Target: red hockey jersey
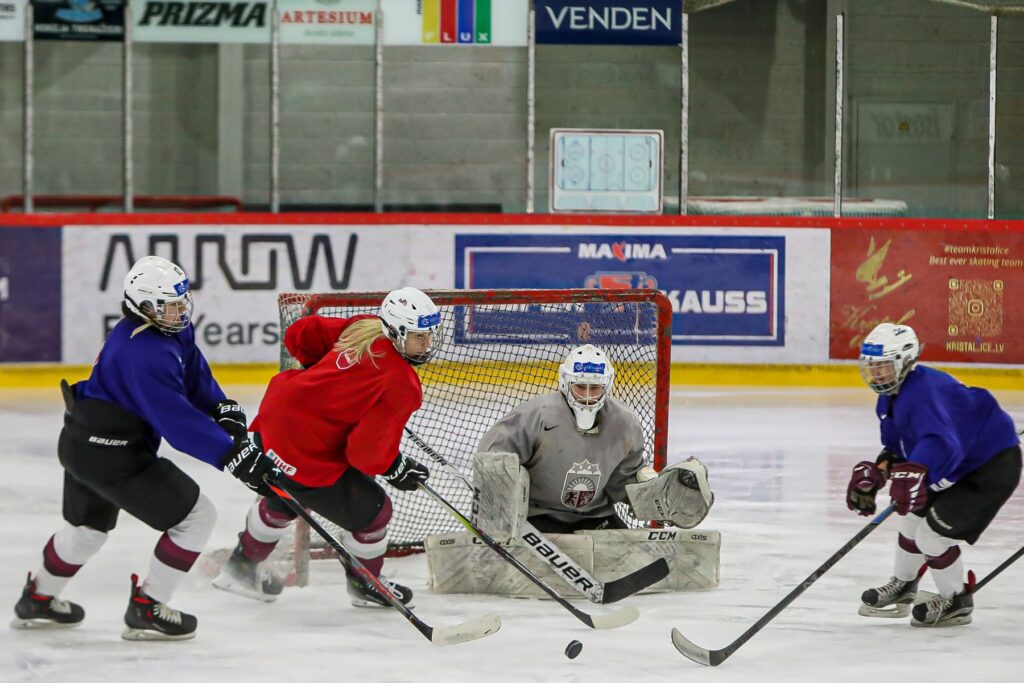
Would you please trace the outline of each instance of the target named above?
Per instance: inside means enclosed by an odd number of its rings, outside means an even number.
[[[350,465],[371,476],[385,472],[397,456],[403,428],[411,415],[422,404],[422,391],[418,375],[387,338],[379,338],[371,346],[374,358],[367,354],[357,364],[332,349],[342,331],[352,322],[372,316],[360,315],[348,319],[311,316],[299,320],[286,329],[285,342],[288,351],[308,369],[283,371],[272,379],[250,429],[261,434],[264,448],[290,479],[307,486],[318,487],[332,485]]]

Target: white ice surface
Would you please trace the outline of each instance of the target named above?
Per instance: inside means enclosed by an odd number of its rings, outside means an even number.
[[[199,616],[198,638],[185,643],[133,643],[119,639],[132,570],[144,575],[157,533],[125,514],[101,552],[73,579],[64,596],[83,604],[88,614],[81,628],[60,632],[23,632],[0,627],[0,681],[226,682],[557,681],[636,683],[648,681],[786,681],[792,683],[880,680],[933,682],[1020,681],[1024,678],[1024,562],[1014,565],[977,596],[974,625],[940,630],[911,628],[906,621],[860,618],[856,613],[860,592],[889,578],[895,532],[884,524],[718,669],[705,669],[680,656],[669,642],[673,625],[704,648],[729,644],[859,530],[866,520],[846,511],[843,496],[851,465],[877,453],[877,429],[868,390],[771,389],[681,390],[672,395],[669,460],[696,454],[708,464],[717,503],[703,526],[723,532],[720,588],[706,592],[642,596],[626,600],[643,614],[636,623],[616,631],[592,632],[552,602],[430,594],[426,589],[423,556],[387,561],[384,571],[417,590],[416,613],[432,624],[449,624],[492,611],[502,615],[502,631],[481,641],[444,648],[431,645],[395,613],[350,608],[337,563],[315,562],[311,587],[287,590],[277,604],[258,603],[212,589],[207,575],[195,571],[172,604]],[[54,452],[62,414],[57,391],[0,389],[0,587],[11,610],[28,571],[37,568],[43,543],[60,524],[61,471]],[[251,496],[230,477],[165,447],[163,452],[192,474],[218,508],[219,520],[209,548],[232,547]],[[976,547],[965,547],[965,561],[981,577],[1024,543],[1024,494],[1017,492]],[[227,388],[253,415],[261,392],[248,386]],[[1024,392],[998,396],[1023,427]],[[584,643],[582,655],[570,662],[562,652],[572,638]],[[601,610],[588,603],[577,603],[583,610]]]

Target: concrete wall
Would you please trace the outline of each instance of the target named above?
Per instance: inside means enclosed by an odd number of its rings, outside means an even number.
[[[847,12],[846,191],[852,196],[901,198],[919,215],[984,215],[986,197],[988,16],[924,0],[746,0],[690,16],[690,195],[832,195],[834,13]],[[385,48],[384,202],[389,205],[495,204],[510,212],[526,208],[526,50],[519,48],[436,48],[392,47]],[[269,48],[250,45],[232,52],[215,46],[140,44],[135,46],[136,186],[139,193],[210,194],[237,188],[248,205],[269,203]],[[373,204],[373,49],[368,47],[288,46],[282,48],[281,188],[283,204],[366,206]],[[679,178],[679,51],[673,48],[537,47],[537,210],[546,210],[550,127],[654,127],[666,131],[666,206],[676,207]],[[120,46],[37,42],[36,193],[117,193],[121,188]],[[1003,19],[999,86],[999,213],[1004,217],[1024,216],[1024,18]],[[0,42],[0,196],[21,192],[21,45]],[[938,145],[909,141],[907,134],[887,140],[857,141],[857,112],[902,111],[900,107],[923,104],[951,114],[951,133]],[[237,72],[241,84],[223,82]]]

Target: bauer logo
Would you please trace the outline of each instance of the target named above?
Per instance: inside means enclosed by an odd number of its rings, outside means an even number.
[[[461,234],[456,236],[456,287],[471,289],[531,288],[536,289],[597,289],[656,288],[666,295],[672,309],[673,343],[679,345],[714,346],[783,346],[785,342],[785,285],[786,237],[703,234],[645,236],[530,234],[517,233],[509,235]],[[654,324],[641,320],[639,325],[627,321],[628,311],[621,307],[588,311],[578,323],[585,326],[588,341],[598,345],[635,343]],[[567,315],[559,311],[525,310],[518,314],[531,319],[524,326],[532,335],[521,343],[554,343],[564,339]],[[497,316],[509,314],[478,311],[471,315],[455,315],[454,335],[462,342],[486,343],[495,339],[487,332],[502,325]],[[488,315],[495,318],[493,327],[488,325]]]

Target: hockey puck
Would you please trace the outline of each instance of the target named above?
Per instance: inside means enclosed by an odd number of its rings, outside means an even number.
[[[577,640],[572,640],[565,649],[565,656],[571,659],[575,659],[581,652],[583,648],[583,644]]]

